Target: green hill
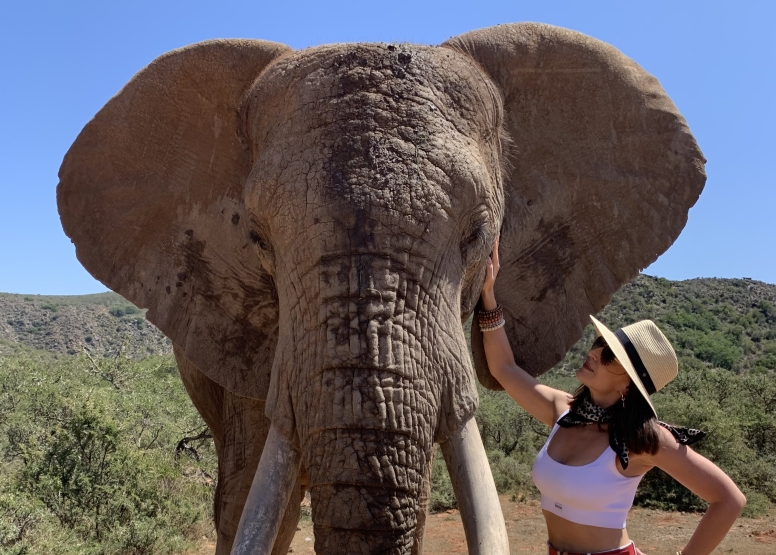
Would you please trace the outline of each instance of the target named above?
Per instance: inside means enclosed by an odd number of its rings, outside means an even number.
[[[748,279],[698,279],[675,281],[641,275],[620,290],[598,317],[613,329],[643,319],[651,319],[656,322],[673,344],[681,361],[686,365],[694,367],[718,367],[740,373],[776,370],[776,286]],[[570,352],[558,368],[567,371],[574,371],[583,363],[587,348],[594,338],[593,328],[589,325],[584,337]]]

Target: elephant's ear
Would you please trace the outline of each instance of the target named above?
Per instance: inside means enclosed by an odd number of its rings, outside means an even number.
[[[507,333],[519,365],[536,376],[555,365],[581,336],[590,316],[604,307],[621,285],[631,280],[671,245],[686,223],[689,208],[695,203],[705,183],[705,161],[685,121],[656,79],[613,47],[579,33],[542,24],[522,23],[477,30],[451,39],[442,45],[467,54],[476,60],[504,95],[504,129],[513,143],[512,168],[504,177],[505,213],[500,242],[501,271],[496,284],[497,299],[504,306]],[[476,368],[484,386],[501,388],[488,371],[475,314],[472,341]]]
[[[88,122],[64,158],[56,197],[64,230],[74,243],[78,259],[93,276],[134,303],[149,308],[147,315],[208,377],[242,396],[265,398],[276,340],[277,314],[276,294],[271,277],[263,270],[253,244],[260,241],[243,209],[242,188],[251,166],[250,151],[241,143],[239,110],[242,97],[264,68],[289,47],[260,40],[220,40],[200,43],[165,54],[142,70]]]

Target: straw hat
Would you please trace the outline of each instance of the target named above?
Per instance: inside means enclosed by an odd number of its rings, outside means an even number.
[[[656,417],[657,415],[649,395],[661,389],[678,374],[678,361],[674,350],[667,338],[651,320],[643,320],[612,332],[606,326],[591,315],[591,319],[598,335],[603,337],[617,359],[625,369],[635,386],[647,401]]]

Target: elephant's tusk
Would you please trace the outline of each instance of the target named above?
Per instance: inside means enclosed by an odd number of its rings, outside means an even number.
[[[295,483],[300,470],[301,454],[273,425],[270,429],[240,520],[231,553],[233,555],[270,555]]]
[[[509,545],[504,520],[494,482],[475,419],[471,418],[455,435],[440,445],[450,476],[462,518],[468,549],[470,555],[509,555]]]

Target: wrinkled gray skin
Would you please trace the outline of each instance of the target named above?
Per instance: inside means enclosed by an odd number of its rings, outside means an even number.
[[[403,54],[406,64],[397,63],[393,52],[380,45],[363,45],[344,55],[339,47],[324,47],[291,55],[278,61],[263,74],[243,108],[256,161],[246,185],[245,205],[263,237],[272,237],[272,251],[260,250],[261,261],[277,281],[280,337],[273,364],[268,413],[274,425],[300,444],[312,492],[317,551],[328,553],[343,545],[369,542],[374,553],[390,547],[400,552],[411,549],[421,493],[434,439],[445,438],[470,416],[476,405],[474,377],[461,326],[462,290],[474,291],[460,244],[468,240],[466,256],[481,262],[495,236],[501,212],[498,181],[499,137],[485,122],[496,122],[497,96],[473,71],[473,62],[438,49],[416,47]],[[394,72],[410,70],[412,58],[428,80],[397,79]],[[470,122],[467,112],[485,116]]]
[[[668,247],[680,232],[705,180],[702,157],[681,116],[654,79],[614,49],[582,35],[543,25],[515,24],[472,32],[438,47],[374,44],[327,45],[298,52],[264,41],[215,41],[169,53],[141,72],[85,128],[63,162],[58,198],[63,224],[86,268],[110,287],[149,310],[148,317],[173,340],[184,384],[215,436],[219,457],[219,483],[215,501],[219,554],[229,553],[267,434],[295,461],[264,451],[261,468],[290,464],[290,500],[272,551],[285,554],[294,531],[301,492],[308,486],[312,497],[316,553],[421,553],[433,443],[458,440],[477,407],[475,375],[488,387],[499,387],[489,374],[475,323],[473,368],[461,324],[476,308],[487,256],[501,231],[503,269],[497,288],[518,362],[535,375],[548,370],[581,335],[588,314],[601,310],[615,291]],[[255,489],[250,503],[268,506]]]
[[[311,487],[317,551],[334,552],[334,546],[357,542],[358,533],[338,525],[345,521],[365,531],[370,542],[409,551],[420,495],[434,439],[445,438],[470,416],[476,405],[474,377],[461,326],[461,301],[470,306],[476,292],[469,266],[476,260],[480,265],[496,235],[501,213],[498,173],[497,95],[473,70],[473,62],[438,49],[415,47],[403,54],[406,64],[397,63],[392,51],[380,45],[362,45],[343,55],[340,47],[324,47],[291,55],[270,67],[256,83],[244,110],[256,163],[247,181],[246,207],[266,237],[272,237],[272,254],[260,254],[267,270],[276,277],[279,311],[279,340],[273,367],[268,412],[274,424],[300,443]],[[396,79],[397,70],[422,74],[424,79]]]

